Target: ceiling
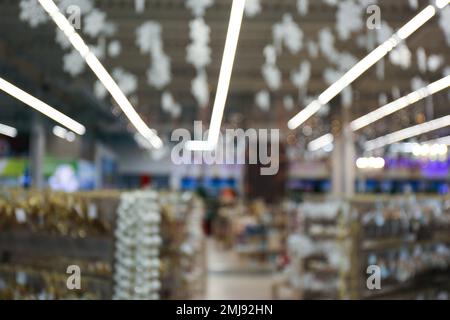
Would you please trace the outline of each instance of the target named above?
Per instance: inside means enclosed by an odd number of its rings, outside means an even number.
[[[108,19],[117,25],[117,33],[110,39],[120,39],[123,49],[121,55],[116,58],[105,58],[104,63],[109,70],[119,66],[139,77],[136,108],[147,122],[163,133],[177,127],[191,127],[194,120],[201,119],[209,122],[211,107],[199,108],[190,92],[191,82],[195,76],[195,69],[186,62],[186,47],[189,42],[189,21],[194,18],[182,0],[146,0],[146,12],[141,14],[135,13],[134,0],[95,0],[96,7],[107,13]],[[278,58],[277,63],[283,74],[282,89],[271,93],[272,106],[270,112],[263,112],[255,105],[254,97],[257,92],[267,88],[260,70],[264,62],[263,48],[272,42],[272,25],[280,21],[284,13],[291,13],[303,31],[306,40],[317,41],[318,31],[325,27],[335,28],[336,9],[318,0],[310,1],[309,15],[302,17],[297,15],[296,0],[262,0],[263,12],[253,18],[244,18],[225,116],[226,121],[242,127],[275,127],[287,131],[286,121],[304,106],[300,105],[292,111],[287,111],[282,104],[285,95],[297,96],[297,90],[290,81],[290,72],[306,59],[310,60],[312,65],[312,75],[308,88],[308,95],[313,96],[320,94],[327,86],[322,76],[325,69],[331,66],[324,55],[312,60],[305,48],[295,56],[286,51]],[[19,18],[19,5],[17,0],[0,0],[0,71],[2,76],[14,80],[82,122],[91,130],[109,135],[126,131],[125,119],[112,115],[113,106],[110,100],[101,101],[94,97],[92,88],[95,78],[89,70],[74,79],[62,71],[62,58],[64,53],[55,42],[55,27],[51,22],[33,29]],[[378,107],[379,93],[385,93],[391,101],[393,88],[398,87],[402,95],[411,92],[411,79],[418,75],[425,81],[433,81],[442,77],[442,71],[422,73],[418,70],[415,52],[417,48],[423,47],[427,53],[445,55],[445,65],[450,65],[450,57],[444,36],[435,18],[406,42],[413,55],[411,67],[405,70],[386,61],[384,81],[377,79],[374,67],[353,84],[353,103],[351,107],[352,119]],[[135,43],[135,29],[147,20],[154,20],[162,24],[164,49],[171,59],[172,81],[168,88],[184,109],[180,119],[173,119],[161,110],[161,92],[149,86],[146,79],[146,71],[150,65],[149,55],[140,53]],[[212,63],[207,69],[211,98],[213,100],[227,28],[231,0],[216,0],[215,5],[207,10],[205,21],[211,28]],[[366,138],[376,137],[386,132],[401,128],[424,120],[417,113],[424,113],[426,118],[448,115],[449,101],[447,93],[435,95],[433,108],[425,103],[419,103],[404,112],[388,118],[363,132]],[[413,17],[416,11],[410,8],[407,0],[378,0],[383,18],[394,30]],[[330,130],[331,120],[340,118],[341,108],[339,99],[334,99],[331,105],[331,114],[322,118],[314,118],[310,122],[314,130],[308,141]],[[0,120],[10,119],[19,122],[29,116],[29,112],[1,95],[2,111]],[[352,36],[348,42],[337,41],[336,46],[340,51],[347,51],[359,59],[367,55],[367,50],[357,46],[357,35],[375,32],[364,28],[363,32]],[[429,1],[419,1],[422,9]],[[86,38],[88,42],[95,43],[95,39]]]

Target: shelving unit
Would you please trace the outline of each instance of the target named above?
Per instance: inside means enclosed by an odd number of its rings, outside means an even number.
[[[289,239],[288,245],[291,262],[285,270],[283,280],[274,283],[274,295],[278,297],[278,287],[287,287],[293,292],[292,297],[296,299],[360,299],[415,298],[434,299],[447,296],[450,291],[450,199],[441,197],[385,197],[363,196],[353,198],[340,203],[310,202],[297,205],[297,221],[293,223],[297,226]],[[367,268],[371,265],[379,266],[381,271],[381,289],[370,290],[367,286],[368,275]]]
[[[2,204],[0,211],[0,262],[0,296],[5,298],[24,299],[69,299],[74,298],[111,299],[113,287],[114,236],[112,232],[118,200],[117,193],[80,193],[71,195],[55,193],[36,193],[32,191],[27,192],[18,190],[10,193],[8,205]],[[69,265],[78,265],[81,271],[81,290],[71,291],[67,289],[66,282],[69,276],[66,272]],[[49,205],[45,208],[37,205],[44,200]],[[26,216],[19,218],[17,210],[23,210]],[[61,203],[67,203],[67,208],[60,207]],[[61,220],[54,219],[60,214]],[[61,214],[62,209],[65,213]]]
[[[162,281],[162,291],[161,295],[163,299],[182,299],[203,298],[206,292],[207,270],[206,239],[203,234],[202,225],[204,213],[204,203],[192,193],[188,192],[182,193],[166,193],[162,195],[163,210],[162,211],[162,226],[163,244],[161,254],[161,258],[163,266]]]
[[[450,213],[449,198],[438,197],[430,198],[421,197],[400,200],[396,198],[387,198],[373,202],[368,199],[353,199],[351,203],[352,210],[357,213],[352,234],[354,264],[352,262],[352,280],[349,293],[350,297],[355,299],[420,298],[431,298],[435,299],[450,292]],[[366,283],[367,275],[366,270],[369,264],[381,265],[382,270],[381,290],[368,290]],[[382,216],[388,218],[383,222],[379,220],[377,226],[372,225],[364,216],[375,213],[378,217]],[[402,210],[406,215],[401,218],[395,214]],[[398,206],[392,208],[393,203]]]

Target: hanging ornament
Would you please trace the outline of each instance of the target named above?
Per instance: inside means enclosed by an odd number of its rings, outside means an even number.
[[[349,87],[344,88],[341,94],[341,98],[342,104],[344,108],[350,108],[353,102],[353,91],[351,86],[347,86]]]
[[[106,24],[106,13],[103,12],[97,9],[95,9],[89,13],[84,19],[84,25],[83,32],[88,35],[95,38],[96,37],[104,30],[105,30]]]
[[[384,59],[380,59],[380,60],[376,65],[376,75],[378,80],[384,80],[385,76],[385,61]]]
[[[161,89],[168,85],[172,81],[171,74],[171,65],[169,57],[162,53],[152,54],[152,64],[150,68],[147,72],[148,83],[153,86],[157,89]]]
[[[319,48],[317,44],[313,41],[308,41],[307,45],[308,53],[311,58],[317,58],[319,54]]]
[[[321,106],[323,107],[318,110],[317,115],[320,117],[325,117],[329,115],[330,111],[330,107],[327,103],[327,105]],[[310,97],[306,99],[305,100],[305,104],[309,104],[316,98]]]
[[[383,106],[387,104],[388,100],[387,95],[385,93],[381,93],[378,98],[378,100],[379,106]]]
[[[209,102],[209,91],[207,77],[206,72],[202,70],[197,74],[196,78],[192,81],[191,88],[192,93],[201,108],[203,108],[207,106]]]
[[[362,30],[364,25],[362,17],[362,11],[360,6],[356,4],[353,0],[344,0],[338,2],[338,9],[336,15],[336,28],[339,38],[344,41],[349,40],[352,33]]]
[[[71,44],[68,38],[64,33],[63,31],[58,28],[57,30],[56,28],[56,33],[55,40],[57,44],[59,44],[62,49],[66,50],[70,48],[71,46]]]
[[[63,70],[68,73],[73,77],[80,75],[85,69],[85,62],[84,60],[78,52],[74,49],[68,53],[63,56]]]
[[[356,57],[351,54],[347,52],[343,52],[338,54],[338,57],[335,63],[338,66],[339,70],[346,71],[347,71],[353,67],[358,61]]]
[[[282,45],[284,44],[291,54],[296,54],[302,49],[303,45],[303,32],[295,22],[291,14],[284,14],[281,22],[274,25],[272,29],[274,41],[276,47],[278,52],[282,52]]]
[[[419,47],[416,52],[418,67],[420,72],[422,73],[426,73],[427,71],[427,56],[424,48],[423,47]]]
[[[260,0],[246,0],[245,5],[245,13],[247,17],[252,18],[261,13],[262,9],[261,5]]]
[[[21,0],[19,4],[20,12],[19,16],[21,20],[27,22],[33,29],[44,23],[48,22],[48,16],[43,7],[39,4],[38,0]]]
[[[136,13],[140,13],[139,14],[144,12],[145,10],[145,0],[135,0],[135,9]]]
[[[323,77],[326,83],[330,85],[334,83],[343,76],[344,73],[342,71],[336,70],[332,68],[327,68],[324,70]]]
[[[418,0],[408,0],[409,5],[411,9],[416,10],[417,10],[419,5]]]
[[[299,94],[299,101],[302,97],[306,97],[307,92],[308,88],[308,84],[311,76],[311,64],[310,62],[306,60],[301,63],[298,70],[292,72],[291,75],[291,80],[294,85],[298,90]]]
[[[300,15],[302,16],[306,16],[308,14],[309,4],[309,0],[297,0],[297,9]]]
[[[391,63],[400,67],[405,70],[409,68],[411,64],[411,57],[412,55],[409,49],[406,45],[405,43],[401,43],[401,44],[391,51],[389,55],[389,59]]]
[[[108,55],[113,58],[114,58],[118,57],[121,53],[122,49],[121,43],[119,40],[115,40],[111,42],[110,42],[108,46]]]
[[[335,40],[334,36],[329,28],[324,28],[319,31],[319,47],[321,52],[323,56],[327,58],[327,60],[334,63],[334,62],[338,60],[338,54],[336,49],[335,48]]]
[[[160,24],[156,22],[152,21],[147,21],[136,29],[136,44],[139,48],[142,53],[149,53],[157,47],[162,47],[161,38],[162,29]]]
[[[206,24],[202,18],[197,18],[189,23],[190,30],[190,34],[191,42],[187,48],[187,54],[186,61],[193,65],[198,69],[204,68],[211,63],[211,50],[209,46],[210,36],[210,28]]]
[[[255,97],[255,102],[259,109],[266,112],[269,111],[270,107],[270,94],[267,90],[263,90],[263,91],[258,92]]]
[[[186,0],[185,3],[186,7],[191,10],[192,14],[197,17],[201,17],[204,16],[206,9],[210,7],[214,4],[214,0]]]
[[[284,95],[283,102],[284,108],[288,111],[292,111],[294,109],[295,105],[295,103],[293,97],[290,95],[286,95],[285,97]]]
[[[394,86],[391,90],[391,92],[392,96],[395,100],[400,98],[401,96],[401,92],[399,88],[397,87],[399,86]]]
[[[196,18],[188,24],[190,29],[189,35],[191,41],[187,48],[187,53],[186,60],[196,68],[197,77],[191,81],[191,90],[192,94],[201,108],[206,107],[209,102],[209,94],[208,79],[205,67],[211,63],[211,50],[209,46],[210,36],[210,29],[203,19],[206,9],[210,7],[214,4],[214,0],[185,0],[186,7],[190,9],[192,13]]]
[[[434,72],[438,71],[445,62],[445,60],[443,56],[441,55],[430,55],[428,58],[427,67],[428,65],[428,70],[432,71],[430,72]]]
[[[106,98],[106,97],[108,93],[106,89],[102,83],[98,80],[94,83],[94,94],[97,98],[102,99]]]
[[[278,90],[281,85],[281,72],[276,65],[277,57],[276,50],[273,45],[269,45],[264,48],[263,53],[265,57],[265,63],[262,68],[262,74],[268,87],[272,90]]]
[[[262,73],[265,80],[269,88],[273,91],[277,90],[281,87],[281,83],[282,79],[281,72],[276,65],[266,63],[262,68]]]
[[[274,65],[277,61],[277,56],[275,47],[272,45],[268,45],[264,48],[263,53],[265,57],[266,64]]]
[[[413,91],[416,91],[422,88],[423,88],[428,84],[423,79],[417,76],[411,80],[411,87]]]
[[[147,73],[147,80],[150,85],[158,89],[162,89],[170,83],[172,78],[171,73],[171,65],[170,58],[165,53],[163,49],[162,34],[162,28],[159,23],[152,21],[147,21],[136,29],[136,43],[142,53],[150,53],[151,61],[151,65]]]
[[[180,116],[181,112],[181,107],[174,99],[171,93],[166,91],[162,95],[161,102],[162,110],[167,113],[168,113],[174,118],[176,118]]]
[[[113,78],[116,80],[118,85],[125,95],[128,96],[135,92],[136,91],[138,86],[138,82],[137,77],[129,72],[125,71],[122,67],[117,67],[113,69],[112,74]]]

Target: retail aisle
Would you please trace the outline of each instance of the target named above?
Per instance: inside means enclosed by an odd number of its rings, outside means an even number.
[[[241,300],[249,300],[256,299],[265,300],[271,298],[271,285],[272,273],[256,268],[249,268],[248,265],[244,265],[232,251],[224,251],[219,249],[211,239],[208,243],[208,281],[207,294],[206,298],[210,300],[230,300],[234,299]]]

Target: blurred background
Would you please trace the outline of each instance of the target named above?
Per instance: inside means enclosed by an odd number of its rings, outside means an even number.
[[[279,141],[268,141],[280,151],[270,156],[279,169],[275,175],[260,175],[265,164],[233,164],[177,163],[172,156],[179,140],[170,137],[177,128],[194,135],[194,121],[201,121],[204,129],[208,128],[213,108],[232,4],[239,10],[244,0],[0,0],[0,299],[448,299],[450,288],[450,120],[449,116],[450,54],[450,7],[446,0],[246,0],[235,60],[221,129],[279,129]],[[228,151],[247,156],[251,147],[231,141]],[[328,99],[322,93],[331,85],[339,90]],[[306,107],[312,116],[296,115]]]

